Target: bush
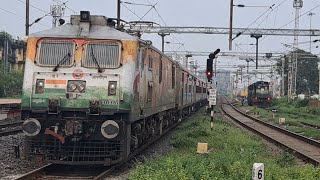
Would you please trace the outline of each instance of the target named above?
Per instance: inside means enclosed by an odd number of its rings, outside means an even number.
[[[309,100],[310,99],[305,99],[301,100],[298,100],[294,102],[294,106],[298,108],[303,107],[304,107],[308,106]]]
[[[20,97],[22,93],[23,76],[23,72],[18,71],[14,71],[6,73],[4,71],[0,64],[0,98],[11,97]]]

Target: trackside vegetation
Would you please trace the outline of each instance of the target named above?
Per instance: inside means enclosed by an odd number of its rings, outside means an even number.
[[[136,165],[129,177],[130,180],[179,180],[232,179],[238,180],[241,179],[251,179],[252,173],[252,166],[254,162],[264,163],[265,167],[265,179],[298,179],[313,180],[320,179],[320,168],[313,167],[312,165],[306,165],[300,166],[296,165],[293,156],[286,152],[281,154],[269,153],[266,146],[259,137],[252,135],[232,126],[232,125],[222,120],[221,116],[216,118],[213,130],[210,129],[209,116],[199,115],[180,126],[178,132],[171,140],[172,145],[175,149],[165,155],[159,156],[153,159],[146,159],[142,162],[136,162]],[[196,154],[196,147],[198,142],[204,142],[208,143],[209,154]]]
[[[23,72],[18,71],[6,72],[3,71],[3,68],[0,59],[0,98],[20,98],[22,92],[23,76]]]
[[[262,120],[266,120],[276,124],[280,123],[279,122],[279,118],[286,118],[286,122],[285,125],[288,130],[292,131],[304,136],[318,140],[320,140],[320,129],[312,128],[304,125],[303,123],[305,123],[313,125],[320,126],[320,106],[319,108],[320,102],[317,100],[309,99],[297,100],[293,102],[288,102],[286,98],[281,98],[279,99],[273,99],[272,107],[268,109],[256,108],[249,106],[243,106],[237,105],[237,107],[243,110],[250,110],[249,114],[253,115],[259,112],[258,118]],[[272,117],[272,113],[271,109],[276,109],[275,118]]]

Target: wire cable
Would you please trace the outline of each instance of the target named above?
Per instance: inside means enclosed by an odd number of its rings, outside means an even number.
[[[301,14],[297,17],[285,24],[279,28],[275,30],[280,30],[284,27],[295,21],[297,19],[303,16],[316,9],[320,7],[320,4],[314,7],[308,11],[302,14]],[[261,40],[259,43],[261,44],[268,36],[269,35],[265,35]],[[252,47],[252,48],[247,51],[247,52],[251,51],[254,47]]]
[[[0,11],[1,10],[11,14],[16,16],[16,17],[20,19],[25,20],[25,18],[11,11],[4,9],[0,7]],[[40,25],[50,28],[50,27],[44,24],[40,23],[39,22]]]
[[[141,17],[134,12],[124,4],[121,4],[134,15],[139,19],[141,20]]]
[[[156,7],[156,5],[153,5],[153,8],[161,20],[164,24],[166,27],[167,25],[167,24],[162,17]],[[178,38],[174,35],[173,34],[173,38],[176,39],[177,42],[182,44],[182,48],[183,47],[186,52],[187,50],[185,46],[184,43],[181,43]],[[147,0],[150,5],[152,5],[152,3],[148,0]]]
[[[29,4],[29,6],[34,8],[35,9],[36,9],[45,13],[49,13],[45,11],[44,10],[37,7],[31,4]],[[24,4],[26,4],[26,2],[21,0],[16,0]]]
[[[150,7],[154,5],[143,4],[141,3],[135,3],[123,1],[120,2],[122,3],[132,5],[145,6],[149,6]]]

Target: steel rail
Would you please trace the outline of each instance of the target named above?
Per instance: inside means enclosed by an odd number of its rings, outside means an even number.
[[[181,123],[185,121],[187,119],[193,116],[193,114],[188,115],[190,116],[186,116],[181,120],[179,120],[173,124],[172,125],[172,126],[164,130],[162,134],[159,136],[155,136],[154,138],[150,139],[150,141],[143,145],[138,149],[132,153],[126,158],[122,161],[121,161],[117,164],[107,167],[105,167],[105,170],[97,175],[93,176],[92,175],[84,177],[77,177],[77,179],[86,178],[86,179],[101,180],[105,179],[105,177],[109,175],[113,172],[119,167],[134,157],[139,154],[149,146],[156,142],[159,139],[172,130]],[[32,171],[25,174],[15,179],[16,180],[20,180],[39,179],[39,178],[43,179],[47,176],[51,178],[52,176],[49,171],[54,166],[63,166],[63,164],[49,164]],[[52,177],[58,178],[58,176],[54,176]],[[63,178],[68,178],[68,176],[67,176]]]
[[[320,129],[320,126],[311,124],[309,123],[299,121],[300,123],[306,126],[308,126],[316,129]]]
[[[3,128],[12,127],[21,126],[23,123],[23,121],[18,121],[20,122],[14,122],[10,123],[0,124],[0,129]]]
[[[18,128],[20,129],[16,129],[5,131],[0,131],[0,137],[5,136],[17,134],[22,132],[22,128]]]
[[[314,140],[286,130],[263,121],[246,114],[236,108],[228,102],[226,103],[222,103],[221,106],[222,111],[232,119],[237,122],[237,123],[258,134],[270,141],[282,147],[286,148],[302,159],[315,165],[320,165],[320,142]],[[227,110],[228,106],[232,109]]]

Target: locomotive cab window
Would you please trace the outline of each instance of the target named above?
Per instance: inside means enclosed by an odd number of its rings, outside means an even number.
[[[75,49],[75,44],[73,41],[63,40],[43,40],[38,43],[36,61],[36,63],[41,66],[56,66],[58,65],[63,67],[63,66],[67,67],[72,65],[73,63],[73,57]]]
[[[115,42],[93,42],[85,45],[85,52],[82,59],[82,65],[83,67],[92,68],[99,68],[97,67],[104,68],[117,68],[120,66],[120,62],[121,46],[119,43]]]

